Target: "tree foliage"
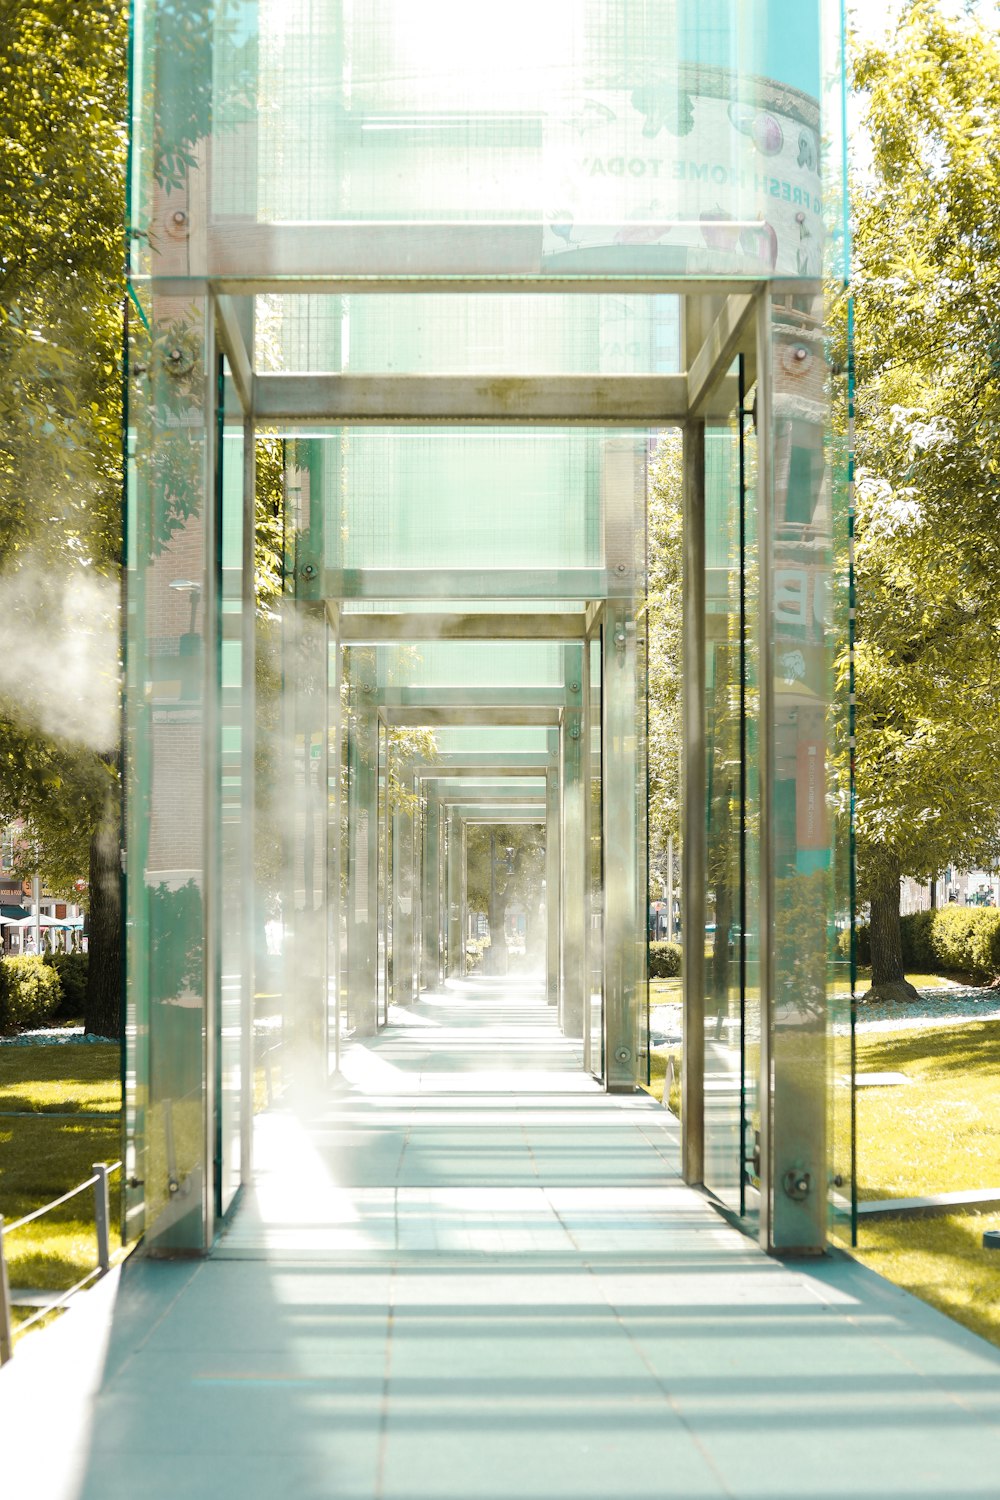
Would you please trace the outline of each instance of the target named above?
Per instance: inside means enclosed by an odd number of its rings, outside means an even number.
[[[932,0],[909,0],[891,41],[856,53],[853,84],[865,99],[872,164],[854,181],[854,285],[857,360],[858,848],[862,892],[873,902],[873,984],[883,992],[903,992],[898,943],[898,884],[901,873],[926,878],[949,862],[988,863],[1000,855],[1000,763],[986,727],[996,720],[1000,688],[1000,536],[996,518],[1000,449],[1000,338],[996,317],[1000,269],[1000,47],[980,16],[946,17]],[[889,950],[876,931],[885,925]]]
[[[680,431],[673,430],[661,436],[651,470],[648,491],[648,585],[647,598],[649,710],[648,731],[649,827],[651,867],[663,875],[668,839],[679,834],[682,653],[682,455]]]
[[[0,389],[0,589],[6,621],[16,616],[16,640],[0,632],[0,817],[25,817],[44,873],[58,890],[87,869],[96,833],[117,825],[118,663],[117,601],[121,530],[121,269],[123,254],[127,5],[120,0],[31,0],[0,10]]]
[[[543,829],[535,825],[471,825],[467,835],[467,900],[471,910],[486,913],[490,926],[490,948],[484,961],[485,973],[504,974],[507,966],[505,919],[509,906],[517,901],[524,905],[526,918],[526,945],[529,955],[544,948],[544,938],[538,929],[545,871],[545,837]]]

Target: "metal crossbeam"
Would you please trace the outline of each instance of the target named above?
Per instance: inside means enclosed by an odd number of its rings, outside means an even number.
[[[608,576],[604,568],[504,569],[369,568],[365,569],[326,569],[323,580],[323,597],[328,601],[371,599],[381,601],[438,600],[522,601],[536,599],[546,601],[591,601],[605,598],[609,590]]]
[[[227,293],[337,294],[492,293],[504,292],[703,296],[706,282],[692,276],[678,276],[670,264],[677,252],[654,245],[629,247],[624,264],[621,247],[612,244],[620,225],[606,226],[607,248],[591,251],[569,269],[565,255],[544,256],[544,224],[500,222],[408,222],[386,223],[336,221],[293,224],[214,224],[208,229],[206,271],[216,290]],[[742,293],[755,279],[734,276],[710,282],[713,293]],[[768,283],[776,294],[800,290],[801,278],[781,278]]]
[[[373,644],[409,641],[575,640],[584,638],[586,618],[582,611],[573,610],[559,613],[529,612],[514,614],[476,613],[426,613],[396,612],[363,614],[339,613],[339,638],[342,644]]]
[[[683,375],[559,375],[526,377],[509,375],[275,374],[255,377],[255,417],[263,425],[296,428],[366,423],[480,423],[516,425],[663,426],[684,421],[688,407],[688,379]]]
[[[687,377],[687,407],[690,418],[714,415],[712,399],[743,343],[754,348],[755,328],[753,313],[760,288],[754,288],[746,293],[727,296],[691,362]],[[732,382],[725,382],[728,410],[732,409],[734,394],[728,388]]]
[[[248,320],[252,331],[253,304],[245,301],[242,308],[232,296],[222,295],[215,298],[215,305],[219,341],[229,361],[231,377],[244,413],[249,414],[253,411],[255,400],[255,375],[249,345],[252,333],[247,336],[245,325]]]
[[[389,727],[432,728],[453,726],[526,727],[536,726],[555,727],[559,722],[561,709],[541,707],[474,707],[468,706],[446,707],[387,707],[380,709],[381,720]]]
[[[497,779],[525,779],[540,780],[544,775],[549,765],[548,756],[532,757],[532,763],[511,766],[494,763],[484,763],[473,765],[455,765],[446,761],[414,768],[414,774],[422,781],[443,781]]]
[[[489,686],[480,688],[469,686],[386,686],[378,690],[378,701],[388,708],[456,707],[497,708],[541,707],[555,709],[562,707],[567,701],[566,689],[561,686],[523,687],[514,684]]]

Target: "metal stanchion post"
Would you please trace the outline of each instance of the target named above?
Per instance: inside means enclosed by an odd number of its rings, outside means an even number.
[[[98,1262],[102,1275],[110,1271],[110,1225],[108,1169],[104,1163],[93,1164],[93,1170],[96,1175],[94,1187],[95,1199],[95,1222],[98,1257]]]
[[[11,1311],[8,1275],[3,1243],[3,1232],[4,1220],[0,1215],[0,1367],[12,1358],[13,1351],[11,1321]]]

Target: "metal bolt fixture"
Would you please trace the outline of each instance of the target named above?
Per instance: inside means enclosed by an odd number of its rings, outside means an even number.
[[[580,691],[580,682],[570,682],[570,690],[572,693],[576,693]]]
[[[580,738],[580,733],[581,733],[579,725],[574,724],[570,728],[570,738],[575,740]]]
[[[616,566],[615,570],[619,575],[623,575],[628,571],[627,564],[623,562],[619,562]]]
[[[311,579],[315,577],[317,572],[315,565],[311,564],[305,564],[300,570],[301,577],[304,579]]]
[[[797,1168],[792,1168],[785,1172],[783,1179],[783,1190],[788,1198],[796,1202],[802,1202],[808,1197],[811,1187],[810,1173]]]
[[[615,1055],[616,1059],[619,1063],[625,1063],[629,1061],[632,1055],[630,1049],[626,1047],[619,1047],[616,1051]]]
[[[793,357],[797,362],[802,363],[808,359],[808,351],[804,346],[800,345],[795,348]]]
[[[188,214],[183,210],[178,209],[171,215],[172,223],[179,228],[185,226],[188,221]]]

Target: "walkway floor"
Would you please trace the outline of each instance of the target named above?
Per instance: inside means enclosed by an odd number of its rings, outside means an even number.
[[[673,1118],[645,1096],[609,1100],[580,1072],[577,1050],[558,1036],[540,996],[479,986],[426,999],[345,1059],[344,1078],[318,1112],[276,1111],[260,1120],[257,1186],[208,1262],[129,1261],[117,1287],[107,1282],[57,1327],[29,1341],[0,1377],[3,1483],[31,1475],[31,1500],[415,1500],[608,1500],[617,1496],[759,1500],[983,1500],[1000,1495],[1000,1353],[847,1259],[788,1265],[769,1260],[678,1179]]]

